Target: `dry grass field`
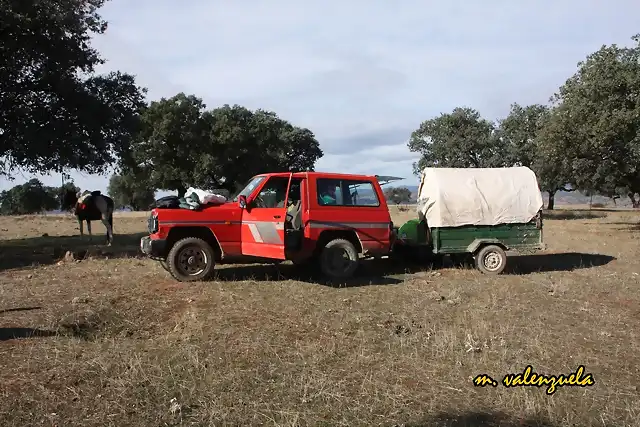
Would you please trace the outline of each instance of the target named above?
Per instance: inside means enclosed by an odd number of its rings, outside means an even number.
[[[145,229],[145,214],[122,214],[115,219],[115,246],[103,248],[104,226],[96,222],[94,246],[78,236],[77,223],[69,216],[0,217],[0,426],[175,426],[179,425],[356,426],[640,426],[640,215],[637,211],[557,211],[546,218],[545,236],[548,252],[512,258],[507,274],[488,278],[471,268],[399,265],[387,260],[366,263],[357,278],[334,288],[287,265],[220,265],[216,282],[178,284],[156,263],[138,256],[138,241]],[[560,387],[550,396],[544,387],[474,387],[472,378],[485,373],[500,382],[505,374],[522,372],[528,364],[541,375],[567,375],[583,364],[596,383],[587,387]],[[74,251],[81,259],[62,261],[67,250]],[[396,221],[411,214],[395,212]]]

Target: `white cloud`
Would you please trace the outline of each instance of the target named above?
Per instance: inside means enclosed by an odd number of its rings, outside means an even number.
[[[326,155],[318,164],[318,169],[412,177],[412,157],[403,142],[422,121],[462,105],[477,108],[486,117],[493,120],[506,115],[512,102],[526,103],[543,102],[575,71],[577,62],[606,43],[628,44],[637,27],[640,3],[624,0],[613,3],[574,0],[525,2],[490,0],[484,2],[409,0],[400,3],[380,0],[323,1],[261,0],[234,2],[226,0],[192,0],[184,3],[165,0],[110,0],[101,12],[110,23],[107,34],[96,39],[95,45],[109,61],[104,69],[118,69],[136,74],[140,84],[148,87],[150,99],[185,91],[201,96],[211,108],[224,103],[239,103],[251,108],[269,108],[293,123],[314,130]],[[106,190],[107,177],[83,177],[73,174],[80,187]],[[59,176],[44,179],[47,184],[58,184]],[[365,138],[370,138],[374,147],[364,151]],[[1,189],[14,183],[0,182]]]

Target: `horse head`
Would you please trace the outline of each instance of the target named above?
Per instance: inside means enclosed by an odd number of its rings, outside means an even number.
[[[62,197],[62,204],[61,209],[65,211],[74,211],[78,200],[78,196],[75,191],[71,190],[65,190]]]

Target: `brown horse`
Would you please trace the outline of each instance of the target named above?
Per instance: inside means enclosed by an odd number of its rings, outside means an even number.
[[[92,192],[86,191],[82,193],[72,191],[68,191],[64,194],[63,201],[63,209],[70,209],[77,218],[81,236],[84,236],[83,227],[83,221],[87,222],[87,230],[92,240],[91,222],[100,220],[105,226],[107,233],[107,245],[111,246],[113,239],[113,221],[114,201],[109,197],[104,195],[98,190]]]

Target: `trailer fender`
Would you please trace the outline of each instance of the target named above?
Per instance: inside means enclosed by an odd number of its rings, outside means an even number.
[[[467,252],[472,254],[476,252],[481,246],[488,244],[493,244],[497,245],[501,247],[505,250],[509,250],[509,248],[501,241],[497,239],[493,239],[487,238],[489,239],[476,239],[467,246]]]

